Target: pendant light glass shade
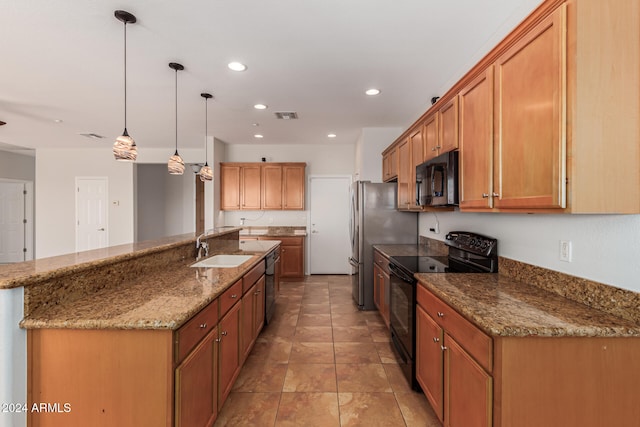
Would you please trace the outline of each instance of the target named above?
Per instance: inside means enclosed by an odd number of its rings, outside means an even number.
[[[137,19],[135,16],[125,11],[117,10],[114,13],[115,17],[124,24],[124,131],[122,135],[117,138],[113,146],[113,153],[116,160],[123,161],[135,161],[137,158],[137,148],[135,142],[132,137],[130,137],[127,131],[127,78],[126,27],[128,23],[135,23]]]
[[[169,158],[168,165],[168,170],[169,174],[176,175],[183,175],[185,168],[184,162],[178,152],[178,141],[177,118],[177,110],[178,106],[177,95],[177,75],[179,70],[184,70],[184,67],[180,64],[171,62],[173,63],[169,63],[169,67],[175,70],[175,125],[176,132],[175,139],[175,153]]]
[[[207,142],[208,130],[208,99],[212,98],[212,95],[208,93],[201,93],[201,95],[205,100],[205,164],[201,168],[198,173],[200,176],[201,181],[212,181],[213,177],[213,173],[212,169],[208,164],[208,146]]]

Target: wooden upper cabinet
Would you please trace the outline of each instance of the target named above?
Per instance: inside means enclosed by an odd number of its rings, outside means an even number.
[[[304,210],[305,194],[305,164],[294,164],[286,165],[286,164],[282,166],[283,181],[282,192],[283,205],[282,203],[282,209],[287,210]]]
[[[475,79],[459,93],[460,121],[460,151],[459,162],[460,208],[492,208],[492,200],[490,196],[492,190],[493,178],[493,66],[488,69]]]
[[[416,199],[416,166],[420,165],[423,161],[424,157],[423,132],[422,126],[418,126],[409,136],[411,155],[410,179],[408,188],[409,196],[409,209],[412,210],[421,209]]]
[[[383,163],[382,167],[383,171],[383,182],[395,181],[398,177],[398,153],[397,146],[395,145],[388,149],[383,152]]]
[[[495,129],[494,208],[565,208],[566,154],[566,65],[565,61],[566,53],[566,7],[561,6],[497,59],[495,66]]]
[[[220,164],[221,190],[221,210],[239,210],[241,206],[240,197],[240,174],[241,166],[237,165]]]
[[[283,193],[283,171],[281,165],[262,165],[262,209],[268,210],[275,209],[282,209],[283,205],[282,201]]]
[[[430,160],[438,155],[439,143],[439,132],[438,128],[439,124],[439,112],[437,111],[428,117],[427,117],[424,123],[424,142],[425,150],[424,161]]]
[[[241,208],[247,210],[261,210],[261,168],[260,163],[256,165],[246,165],[241,168]]]
[[[440,123],[439,128],[439,139],[438,154],[442,154],[457,149],[459,146],[459,124],[458,97],[456,95],[442,106],[439,111],[439,119]]]
[[[411,177],[411,150],[409,137],[398,145],[398,193],[397,191],[398,202],[397,209],[404,210],[409,209],[410,201],[410,195],[409,188]]]
[[[221,185],[221,210],[303,210],[305,197],[305,173],[306,163],[220,163]]]

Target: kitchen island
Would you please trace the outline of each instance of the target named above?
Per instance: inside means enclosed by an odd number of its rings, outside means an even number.
[[[194,268],[196,249],[194,235],[179,236],[148,243],[136,244],[14,265],[0,272],[0,286],[16,288],[23,285],[25,294],[25,314],[20,326],[27,329],[28,362],[27,421],[32,426],[65,425],[102,425],[171,426],[211,425],[231,388],[244,360],[239,348],[251,348],[264,322],[264,257],[279,245],[278,241],[239,242],[239,229],[215,230],[202,239],[209,242],[210,254],[243,254],[251,257],[238,266],[227,268]]]

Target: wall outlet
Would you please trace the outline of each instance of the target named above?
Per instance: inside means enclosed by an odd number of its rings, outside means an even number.
[[[572,260],[572,243],[571,241],[561,240],[560,243],[560,250],[559,257],[560,261],[569,262],[573,261]]]

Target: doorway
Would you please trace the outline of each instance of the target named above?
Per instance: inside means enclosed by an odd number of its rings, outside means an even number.
[[[108,247],[108,241],[108,179],[105,177],[76,177],[76,252]]]
[[[348,228],[349,220],[349,190],[352,178],[348,176],[310,176],[310,222],[309,245],[309,274],[350,274],[351,270],[348,260],[350,252],[349,232]]]
[[[9,181],[0,181],[0,264],[26,261],[33,259],[33,184],[29,182]]]

